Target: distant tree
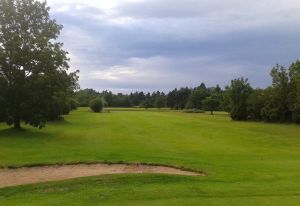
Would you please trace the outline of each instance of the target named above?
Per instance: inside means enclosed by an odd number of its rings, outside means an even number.
[[[145,92],[140,92],[138,93],[139,101],[139,105],[140,105],[144,102],[146,97],[144,93]]]
[[[98,112],[97,113],[102,111],[104,107],[104,102],[103,98],[98,97],[92,100],[91,101],[89,105],[91,110],[94,112]]]
[[[224,111],[222,106],[224,105],[224,92],[220,87],[219,85],[216,85],[216,87],[213,87],[213,89],[209,95],[209,96],[213,96],[213,97],[217,98],[217,99],[219,102],[219,106],[217,110],[219,111],[223,110]]]
[[[265,98],[265,94],[264,90],[260,89],[254,89],[249,96],[247,100],[247,111],[248,119],[257,120],[261,120],[262,118],[262,108],[264,107],[266,99]]]
[[[231,107],[231,111],[230,115],[233,120],[247,120],[248,116],[247,109],[248,104],[247,106],[248,97],[250,96],[252,89],[249,83],[248,84],[248,79],[241,78],[239,79],[235,79],[231,81],[231,85],[228,88],[228,93],[230,100]]]
[[[292,117],[292,113],[289,109],[288,106],[290,86],[289,81],[288,72],[283,66],[277,65],[271,70],[272,84],[272,86],[266,89],[265,92],[265,102],[264,106],[262,110],[263,119],[267,121],[291,121]]]
[[[148,98],[143,102],[143,106],[145,109],[152,108],[154,107],[152,101]]]
[[[192,91],[190,96],[189,97],[188,101],[185,107],[188,109],[202,109],[202,102],[207,96],[206,88],[205,90],[203,87],[199,87],[198,89]]]
[[[220,98],[219,100],[218,96],[212,96],[208,97],[204,100],[202,101],[203,109],[207,110],[205,111],[210,111],[211,113],[211,115],[213,115],[213,111],[217,111],[219,109],[220,103]]]
[[[222,92],[222,91],[221,87],[217,84],[215,88],[214,89],[214,93],[221,94]]]
[[[270,86],[271,87],[267,87],[264,91],[264,105],[261,109],[261,114],[262,120],[267,121],[273,121],[271,122],[279,121],[278,111],[276,105],[278,104],[274,101],[274,97],[276,96],[274,88]]]
[[[139,95],[138,92],[134,92],[136,93],[130,93],[129,97],[130,101],[133,106],[138,106],[140,103],[139,99]]]
[[[4,79],[0,78],[0,122],[4,122],[6,119],[6,102],[4,98],[5,94],[4,90],[5,91],[8,90],[4,87],[6,87],[6,81],[5,83]]]
[[[85,90],[81,90],[77,92],[76,91],[75,98],[76,100],[79,104],[79,106],[84,107],[90,106],[89,105],[90,101],[93,99],[98,98],[96,97],[101,97],[100,93],[96,91],[93,89],[83,89]],[[108,93],[107,97],[109,95]],[[109,103],[109,100],[108,101]]]
[[[197,88],[196,86],[196,90],[198,90],[207,91],[207,87],[206,87],[205,83],[202,82]]]
[[[130,100],[130,97],[126,95],[120,95],[120,106],[123,107],[132,107],[133,106]]]
[[[290,120],[292,115],[288,108],[287,103],[288,103],[289,83],[288,71],[282,66],[278,65],[271,70],[272,82],[272,86],[274,90],[274,95],[272,101],[276,104],[277,110],[277,114],[278,116],[280,121],[283,121]]]
[[[232,108],[231,107],[230,90],[230,87],[228,86],[226,86],[224,91],[222,93],[222,101],[220,107],[220,109],[227,112],[231,112]]]
[[[76,72],[70,74],[66,73],[69,67],[68,63],[67,52],[62,49],[63,44],[55,41],[60,33],[62,26],[57,24],[56,21],[51,19],[49,15],[49,7],[46,6],[46,2],[41,2],[33,0],[0,0],[0,66],[1,98],[5,107],[5,120],[8,125],[12,125],[17,129],[21,128],[21,120],[32,126],[42,128],[51,115],[58,117],[63,113],[53,111],[53,106],[60,107],[59,102],[64,101],[69,98],[70,94],[77,86],[77,77]],[[59,107],[59,111],[64,110]]]
[[[176,94],[175,92],[175,108],[178,109],[184,109],[187,103],[191,93],[191,89],[190,89],[187,87],[183,88],[180,88],[177,92]]]
[[[158,96],[160,97],[156,97],[154,104],[155,107],[159,109],[165,107],[166,105],[166,98],[163,96]]]
[[[107,105],[105,106],[109,107],[112,107],[114,104],[114,96],[112,92],[110,91],[104,90],[106,91],[104,91],[99,95],[102,96],[105,100]]]
[[[296,61],[294,64],[293,62],[289,68],[288,74],[289,72],[290,85],[287,103],[288,105],[289,110],[292,112],[292,121],[295,122],[300,123],[300,61]]]
[[[292,121],[295,122],[300,123],[300,62],[296,61],[287,69],[282,66],[278,65],[275,66],[270,73],[272,78],[272,86],[271,86],[264,90],[264,106],[261,111],[262,119],[266,121],[273,121],[288,122]]]
[[[174,109],[176,106],[176,101],[177,89],[175,89],[173,90],[167,94],[167,106],[172,109]]]

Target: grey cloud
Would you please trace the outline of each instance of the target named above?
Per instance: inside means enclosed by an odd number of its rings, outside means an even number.
[[[260,2],[231,0],[225,1],[200,1],[192,0],[184,1],[154,0],[135,3],[120,4],[113,8],[114,12],[110,15],[98,8],[93,8],[86,6],[71,11],[51,13],[65,27],[60,39],[65,43],[65,48],[70,51],[72,60],[71,66],[81,70],[81,87],[93,87],[97,89],[110,89],[115,91],[146,90],[166,90],[181,86],[195,86],[203,81],[212,86],[218,83],[224,86],[233,78],[241,76],[247,76],[253,85],[264,87],[270,83],[269,72],[270,68],[277,63],[286,65],[299,58],[300,48],[298,42],[300,42],[300,13],[298,8],[299,4],[292,0],[284,1],[279,0],[270,7],[271,0],[265,0]],[[139,74],[144,73],[145,75],[135,76],[125,72],[116,79],[111,79],[109,75],[107,79],[95,79],[91,74],[97,72],[101,75],[109,74],[111,68],[117,67],[137,70]],[[115,19],[126,17],[132,18],[133,22],[117,24]],[[280,6],[283,1],[286,5]],[[272,8],[269,12],[266,8]]]

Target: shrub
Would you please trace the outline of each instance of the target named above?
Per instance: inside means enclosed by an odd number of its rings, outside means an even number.
[[[69,98],[68,104],[71,110],[76,110],[79,104],[75,99],[71,98],[70,100]]]
[[[102,111],[104,107],[104,103],[103,99],[98,97],[99,98],[96,98],[92,100],[91,100],[89,105],[92,111],[95,112],[100,112]]]

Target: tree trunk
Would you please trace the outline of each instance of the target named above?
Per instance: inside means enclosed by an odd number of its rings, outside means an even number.
[[[21,128],[20,120],[15,120],[14,123],[14,129],[16,130],[20,130]]]
[[[213,111],[211,111],[211,115],[213,115]]]

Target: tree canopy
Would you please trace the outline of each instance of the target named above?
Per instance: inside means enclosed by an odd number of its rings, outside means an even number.
[[[20,128],[21,120],[26,123],[35,127],[43,127],[47,120],[57,118],[61,115],[68,112],[68,99],[77,87],[77,71],[72,73],[68,73],[69,66],[68,61],[67,52],[62,49],[63,44],[56,41],[63,27],[50,18],[49,13],[49,8],[46,3],[33,0],[0,0],[0,82],[1,86],[0,99],[2,117],[6,121],[8,125],[14,125],[15,128]]]
[[[220,98],[217,96],[213,95],[208,97],[202,101],[203,109],[204,109],[211,112],[211,116],[213,113],[213,111],[218,111],[220,104]]]
[[[230,114],[232,119],[237,120],[246,120],[248,116],[247,111],[247,101],[252,89],[249,82],[248,83],[248,79],[240,78],[239,79],[235,79],[231,81],[231,85],[228,88],[228,92],[230,99],[231,108],[231,112]]]

